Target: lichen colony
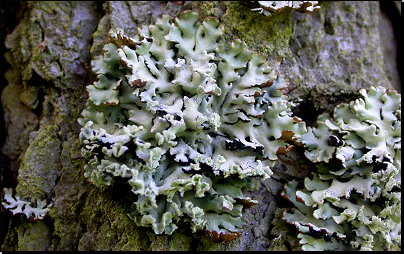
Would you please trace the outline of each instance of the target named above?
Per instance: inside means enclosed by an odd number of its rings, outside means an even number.
[[[277,154],[289,151],[293,147],[286,141],[294,141],[306,132],[305,124],[297,117],[291,117],[291,105],[281,91],[288,84],[268,66],[265,55],[251,52],[243,41],[235,40],[231,43],[225,43],[220,40],[225,28],[214,18],[207,18],[199,23],[197,13],[186,11],[171,24],[167,15],[157,20],[155,25],[143,26],[133,38],[126,36],[122,30],[111,30],[108,35],[109,43],[104,46],[105,53],[91,62],[93,70],[99,79],[87,87],[89,98],[79,121],[83,127],[80,136],[86,146],[81,152],[88,162],[85,175],[97,186],[110,185],[115,178],[125,179],[132,192],[137,198],[130,216],[139,226],[151,226],[156,234],[171,234],[177,227],[176,223],[181,220],[189,223],[193,231],[203,229],[214,242],[228,242],[241,233],[246,224],[241,211],[258,203],[243,195],[241,189],[250,184],[253,177],[265,179],[272,175],[271,168],[277,159]]]

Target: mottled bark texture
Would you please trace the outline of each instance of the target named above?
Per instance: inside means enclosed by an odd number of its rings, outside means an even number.
[[[225,27],[225,39],[229,41],[238,38],[246,42],[250,48],[268,54],[268,61],[290,81],[288,93],[293,101],[301,104],[294,112],[310,125],[320,113],[331,110],[336,104],[356,98],[358,89],[379,85],[402,90],[397,67],[397,51],[390,11],[382,11],[378,2],[320,2],[321,9],[314,13],[306,14],[288,10],[267,17],[250,10],[257,6],[250,2],[185,2],[181,1],[125,2],[41,2],[2,3],[2,25],[3,54],[6,60],[2,66],[2,92],[1,99],[4,122],[2,133],[2,187],[13,187],[21,198],[40,199],[53,204],[48,217],[41,221],[30,222],[22,215],[12,216],[2,207],[1,218],[2,229],[1,250],[295,250],[299,249],[296,237],[297,231],[285,225],[279,218],[279,208],[289,205],[279,197],[283,184],[292,179],[302,180],[313,166],[305,159],[301,148],[297,147],[287,154],[280,156],[271,179],[256,184],[254,189],[245,191],[260,204],[243,213],[249,223],[240,237],[227,245],[213,243],[200,232],[194,233],[185,225],[169,236],[156,236],[150,228],[138,228],[127,215],[130,204],[122,190],[114,187],[99,189],[90,184],[83,174],[85,162],[80,153],[81,145],[78,138],[80,127],[77,121],[87,98],[85,87],[96,79],[90,68],[90,60],[100,54],[109,29],[121,27],[128,35],[134,35],[138,26],[151,24],[164,13],[174,18],[182,11],[188,9],[198,12],[201,18],[209,16],[217,17]]]

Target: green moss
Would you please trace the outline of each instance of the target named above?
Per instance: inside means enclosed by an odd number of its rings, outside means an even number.
[[[57,132],[59,128],[55,125],[51,125],[39,130],[37,136],[27,150],[23,159],[19,170],[17,192],[22,198],[28,198],[26,197],[44,199],[50,197],[57,178],[60,166],[59,164],[60,148],[60,142],[57,136]]]
[[[189,237],[189,233],[187,236],[187,232],[185,230],[181,229],[173,233],[171,237],[170,238],[169,247],[169,251],[184,251],[191,250],[193,246],[192,245],[192,237]]]
[[[29,223],[25,221],[17,230],[19,242],[18,240],[18,251],[45,251],[49,247],[51,238],[51,234],[50,230],[43,221],[39,221],[35,223]]]
[[[244,41],[254,50],[262,52],[270,57],[277,56],[282,57],[289,52],[289,39],[292,34],[291,19],[292,15],[291,14],[292,10],[286,10],[280,13],[275,13],[268,17],[252,11],[249,7],[245,6],[239,2],[223,2],[227,9],[226,13],[222,16],[222,22],[226,27],[226,31],[236,34],[234,36]]]
[[[145,233],[141,231],[127,215],[129,213],[128,206],[122,198],[120,202],[110,189],[106,191],[95,188],[89,194],[81,214],[80,215],[80,219],[86,222],[87,228],[87,240],[81,238],[79,245],[79,250],[95,250],[95,245],[97,250],[111,250],[111,246],[114,246],[112,250],[120,250],[141,251],[148,247],[148,238]]]
[[[38,128],[38,116],[31,111],[19,101],[19,96],[23,93],[24,89],[23,86],[18,84],[18,70],[11,69],[6,72],[6,77],[9,82],[8,86],[3,89],[1,96],[1,101],[3,106],[4,118],[6,121],[7,135],[7,139],[2,149],[3,154],[13,160],[18,158],[22,152],[28,147],[29,133],[35,130]]]
[[[347,5],[346,11],[349,12],[355,12],[356,11],[354,6],[353,5],[349,5],[348,7]]]
[[[40,87],[34,86],[28,86],[30,87],[26,87],[22,93],[20,94],[19,98],[25,105],[31,109],[36,109],[39,104],[38,96],[39,88]]]
[[[128,232],[126,233],[121,235],[120,237],[120,241],[116,244],[115,249],[115,250],[130,251],[143,251],[145,250],[142,241],[139,240],[139,235],[135,232]]]
[[[213,17],[220,17],[222,16],[224,12],[222,4],[222,2],[210,1],[193,1],[192,3],[193,11],[196,11],[200,13],[200,18]]]
[[[93,58],[98,55],[101,55],[103,52],[103,47],[107,41],[107,36],[106,36],[111,27],[110,20],[107,16],[104,16],[100,21],[96,31],[92,34],[93,40],[93,44],[90,50],[90,54]]]
[[[99,233],[97,237],[95,240],[96,246],[96,251],[101,251],[112,250],[112,249],[115,244],[117,239],[117,235],[115,231],[111,230],[111,226],[109,221],[105,221],[101,226],[99,229]]]
[[[218,2],[202,1],[196,1],[192,3],[192,9],[200,14],[201,19],[211,16],[218,18],[225,27],[226,34],[222,37],[230,43],[233,39],[238,38],[245,42],[249,47],[255,51],[259,51],[271,57],[282,57],[290,53],[288,43],[293,31],[291,25],[292,10],[288,9],[280,13],[275,13],[268,17],[250,10],[252,7],[245,3],[237,1],[222,1]]]
[[[170,237],[166,235],[160,235],[162,236],[157,235],[149,230],[145,232],[151,241],[150,248],[149,250],[154,251],[168,251],[168,247],[170,243],[169,239]]]

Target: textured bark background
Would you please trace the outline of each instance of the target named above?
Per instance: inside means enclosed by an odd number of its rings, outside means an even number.
[[[1,250],[8,250],[299,250],[294,227],[288,227],[278,218],[280,209],[289,205],[279,197],[283,184],[292,179],[302,180],[309,172],[312,165],[304,157],[302,148],[297,147],[286,155],[281,156],[274,169],[274,176],[262,183],[257,182],[254,189],[244,191],[250,196],[259,201],[259,205],[243,212],[249,223],[240,237],[227,245],[213,243],[201,232],[194,233],[185,225],[169,236],[156,236],[150,228],[139,228],[127,216],[130,205],[120,189],[111,187],[99,189],[90,184],[83,175],[85,162],[81,156],[78,135],[80,128],[77,120],[86,102],[85,86],[96,80],[90,66],[91,59],[100,54],[110,28],[123,28],[128,35],[134,35],[138,26],[151,24],[164,13],[174,18],[184,9],[198,12],[201,19],[208,16],[217,17],[225,27],[225,39],[229,41],[238,38],[246,42],[251,49],[265,53],[277,72],[285,76],[290,82],[288,94],[293,101],[301,104],[294,112],[310,125],[324,111],[330,112],[335,105],[356,98],[359,89],[380,85],[402,91],[398,68],[402,60],[398,56],[398,26],[400,22],[401,5],[393,2],[321,2],[318,12],[306,14],[288,10],[267,17],[251,11],[257,5],[250,2],[186,2],[182,1],[90,2],[1,2],[2,75],[1,80],[1,102],[4,121],[1,126],[1,156],[2,188],[15,188],[19,197],[44,199],[53,205],[48,217],[40,221],[30,222],[22,215],[12,215],[1,207]]]

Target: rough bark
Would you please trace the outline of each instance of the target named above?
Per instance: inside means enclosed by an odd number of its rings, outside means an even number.
[[[19,23],[5,39],[6,52],[2,52],[8,62],[7,71],[3,70],[6,79],[1,98],[6,137],[2,144],[2,186],[15,188],[18,195],[23,198],[46,200],[53,205],[48,217],[41,221],[30,222],[22,215],[11,216],[3,207],[1,212],[2,227],[1,250],[8,250],[298,250],[297,231],[286,226],[279,218],[279,208],[288,206],[279,196],[283,184],[292,179],[302,180],[313,166],[305,158],[301,148],[297,147],[287,154],[280,156],[271,179],[256,184],[254,189],[245,191],[253,198],[259,201],[259,205],[245,211],[244,215],[249,222],[242,235],[228,245],[212,243],[202,232],[193,233],[185,226],[168,236],[156,236],[151,229],[137,227],[127,215],[130,205],[118,189],[112,187],[100,189],[90,184],[83,174],[85,162],[80,153],[81,144],[78,138],[80,127],[77,120],[86,102],[85,86],[95,81],[95,76],[91,71],[90,60],[100,54],[110,28],[123,28],[128,35],[134,35],[138,26],[151,24],[164,13],[174,18],[182,11],[190,9],[199,13],[201,19],[210,16],[217,17],[225,27],[225,39],[229,41],[238,38],[246,42],[251,49],[265,53],[277,72],[285,76],[290,82],[288,94],[293,101],[301,104],[294,112],[310,125],[324,111],[330,112],[337,103],[346,102],[356,97],[359,89],[380,85],[400,91],[401,85],[397,65],[397,49],[392,22],[377,2],[321,2],[321,9],[314,13],[306,14],[288,10],[267,17],[251,11],[253,5],[248,2],[147,2],[41,2],[21,2],[16,17]],[[3,5],[2,12],[11,9]]]

